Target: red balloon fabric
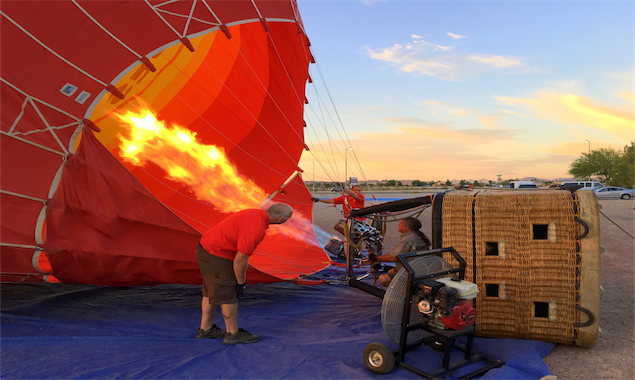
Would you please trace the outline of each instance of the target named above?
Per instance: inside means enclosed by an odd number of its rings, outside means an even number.
[[[186,128],[196,136],[196,145],[220,147],[238,173],[272,200],[289,203],[304,223],[269,233],[250,262],[248,282],[271,282],[291,279],[320,270],[328,265],[328,258],[317,242],[311,226],[312,201],[296,165],[305,146],[303,130],[304,88],[312,58],[295,1],[256,0],[220,1],[201,0],[157,1],[59,1],[1,2],[2,57],[0,90],[2,98],[0,141],[0,183],[1,219],[0,264],[2,281],[43,281],[121,286],[169,283],[200,284],[195,251],[200,236],[231,213],[218,207],[214,199],[199,199],[188,185],[167,174],[169,170],[152,161],[137,166],[121,156],[122,140],[128,132],[117,115],[150,108],[159,120]],[[239,191],[223,189],[216,198],[238,196]]]

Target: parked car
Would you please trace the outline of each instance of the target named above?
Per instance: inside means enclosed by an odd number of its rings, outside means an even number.
[[[620,187],[607,186],[594,190],[595,194],[598,199],[605,199],[614,198],[629,199],[635,196],[635,190],[622,188]]]
[[[532,181],[513,181],[509,183],[509,187],[511,188],[522,189],[526,189],[533,188],[531,189],[536,189],[539,187]]]
[[[595,181],[565,181],[560,184],[562,185],[580,185],[584,186],[584,189],[589,190],[594,190],[597,188],[603,187],[603,184],[599,182]]]

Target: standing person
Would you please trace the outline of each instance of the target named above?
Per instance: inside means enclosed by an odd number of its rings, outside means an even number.
[[[247,267],[249,258],[260,242],[264,239],[269,224],[281,224],[287,221],[293,214],[292,207],[284,203],[275,203],[266,210],[256,209],[250,209],[239,211],[227,218],[203,235],[197,249],[197,260],[203,278],[202,293],[202,315],[200,327],[197,332],[196,338],[223,339],[223,344],[254,343],[260,340],[261,336],[257,334],[251,334],[244,329],[238,327],[237,318],[238,306],[237,302],[242,295],[245,288]],[[213,318],[215,310],[220,304],[226,331],[213,324]]]
[[[344,218],[348,218],[351,209],[357,209],[364,208],[365,199],[363,194],[361,192],[361,188],[359,185],[355,185],[350,189],[344,188],[343,190],[346,194],[336,198],[332,199],[323,199],[313,198],[314,201],[319,201],[325,203],[329,203],[333,205],[339,204],[343,205],[343,212]],[[367,218],[357,218],[360,220],[363,220]]]
[[[411,217],[400,220],[398,227],[398,231],[402,234],[398,242],[391,252],[377,257],[375,261],[384,262],[397,262],[397,267],[388,271],[386,274],[382,274],[379,278],[380,283],[385,286],[389,286],[397,271],[403,267],[399,261],[398,263],[397,256],[400,254],[410,252],[417,250],[429,250],[431,243],[429,239],[420,229],[422,225],[418,219]]]

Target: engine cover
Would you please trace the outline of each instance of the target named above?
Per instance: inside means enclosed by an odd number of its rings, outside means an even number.
[[[452,315],[445,317],[440,319],[443,324],[450,329],[459,330],[469,326],[471,326],[475,323],[477,312],[472,306],[470,302],[462,301],[452,309]]]

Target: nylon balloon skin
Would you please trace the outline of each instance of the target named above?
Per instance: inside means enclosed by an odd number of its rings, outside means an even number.
[[[201,283],[194,251],[202,234],[229,215],[195,198],[185,185],[166,179],[165,171],[150,162],[139,168],[119,158],[119,126],[113,114],[146,104],[156,111],[159,118],[195,131],[202,143],[222,146],[239,171],[277,201],[287,202],[310,222],[312,206],[309,192],[298,175],[282,189],[282,185],[294,174],[304,145],[303,130],[304,87],[311,57],[294,1],[207,1],[210,10],[202,2],[180,1],[168,4],[157,1],[40,1],[2,3],[2,59],[0,88],[2,99],[0,199],[2,203],[0,260],[2,281],[55,281],[120,286],[172,283],[194,284]],[[325,254],[312,238],[300,240],[281,234],[269,234],[250,262],[248,282],[275,282],[314,272],[327,266]]]

